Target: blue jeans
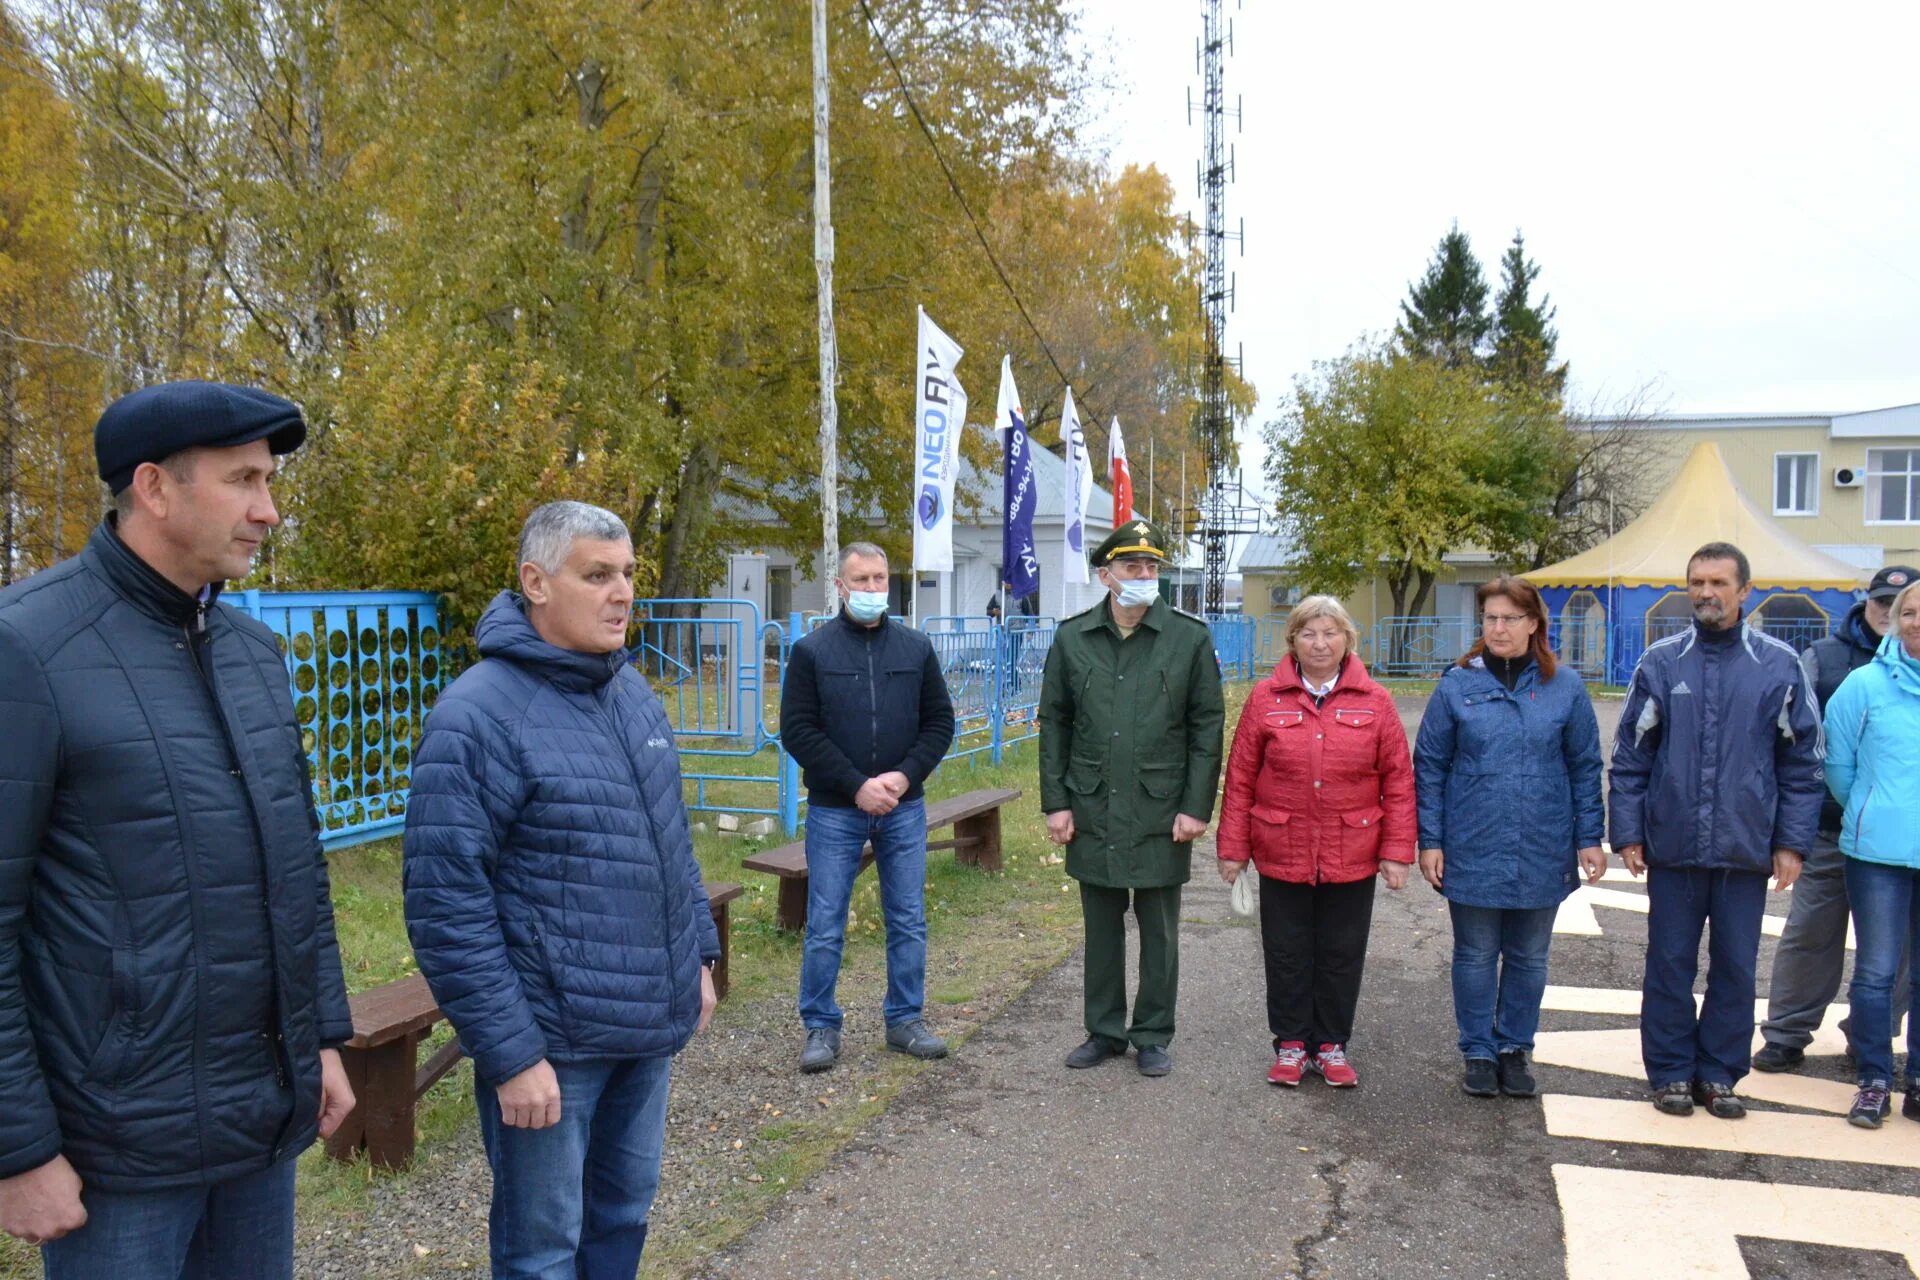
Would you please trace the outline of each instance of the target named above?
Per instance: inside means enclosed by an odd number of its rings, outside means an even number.
[[[562,1093],[559,1123],[542,1130],[503,1125],[495,1087],[476,1079],[475,1090],[483,1142],[494,1180],[489,1226],[493,1280],[634,1280],[647,1233],[648,1213],[658,1187],[666,1121],[671,1058],[653,1057],[552,1064]]]
[[[797,1009],[806,1028],[841,1027],[844,1013],[835,1000],[850,901],[866,843],[873,846],[885,927],[888,980],[883,1013],[889,1027],[923,1017],[927,932],[925,893],[927,831],[924,800],[904,801],[886,816],[874,817],[855,808],[809,807],[805,837],[809,882],[808,911]]]
[[[288,1158],[259,1172],[207,1186],[146,1192],[82,1189],[82,1202],[89,1218],[82,1229],[42,1247],[46,1280],[292,1280],[296,1160]]]
[[[1844,869],[1855,927],[1857,948],[1850,991],[1850,1030],[1860,1084],[1878,1080],[1893,1083],[1893,1035],[1892,990],[1896,975],[1912,949],[1920,946],[1920,870],[1874,863],[1849,856]],[[1920,987],[1911,976],[1907,1042],[1909,1083],[1920,1081],[1920,996]],[[1911,972],[1920,977],[1920,967]]]
[[[1653,867],[1648,869],[1648,939],[1641,1017],[1643,1060],[1650,1085],[1657,1089],[1672,1083],[1699,1081],[1733,1086],[1750,1071],[1755,1002],[1757,956],[1769,876],[1763,872]],[[1696,1014],[1693,992],[1702,928],[1708,928],[1709,971],[1704,999]]]
[[[1557,908],[1507,909],[1478,907],[1449,902],[1454,938],[1451,978],[1460,1050],[1465,1058],[1495,1059],[1500,1052],[1532,1050],[1548,975],[1548,955]]]

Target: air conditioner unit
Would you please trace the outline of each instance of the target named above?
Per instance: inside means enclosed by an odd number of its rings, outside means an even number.
[[[1834,469],[1833,476],[1833,483],[1836,488],[1856,488],[1863,487],[1865,482],[1865,472],[1859,468],[1841,466]]]

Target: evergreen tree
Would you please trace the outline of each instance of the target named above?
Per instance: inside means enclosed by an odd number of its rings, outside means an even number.
[[[1568,369],[1566,362],[1556,363],[1557,332],[1552,324],[1556,310],[1544,294],[1536,305],[1530,299],[1531,288],[1541,269],[1526,257],[1522,233],[1518,231],[1502,260],[1502,281],[1493,316],[1493,353],[1489,363],[1494,376],[1511,385],[1527,385],[1547,393],[1557,401],[1564,392]]]
[[[1406,354],[1439,360],[1453,370],[1477,364],[1493,322],[1487,311],[1488,285],[1466,235],[1460,231],[1456,222],[1440,242],[1423,278],[1410,286],[1394,336]]]

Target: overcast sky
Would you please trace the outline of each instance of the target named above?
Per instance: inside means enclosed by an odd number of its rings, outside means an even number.
[[[1228,102],[1245,101],[1227,219],[1246,222],[1245,256],[1229,250],[1239,298],[1227,332],[1262,395],[1254,427],[1276,414],[1296,375],[1393,323],[1405,291],[1453,220],[1470,236],[1491,281],[1517,227],[1559,313],[1560,355],[1571,362],[1575,401],[1614,402],[1646,386],[1653,406],[1673,411],[1851,411],[1920,400],[1920,2],[1799,5],[1672,3],[1441,5],[1395,0],[1359,5],[1227,1],[1236,44],[1226,69]],[[1083,32],[1116,80],[1102,129],[1114,165],[1154,163],[1173,177],[1178,198],[1198,215],[1194,173],[1202,132],[1185,117],[1202,14],[1198,0],[1087,0]],[[1250,482],[1261,452],[1247,449]]]

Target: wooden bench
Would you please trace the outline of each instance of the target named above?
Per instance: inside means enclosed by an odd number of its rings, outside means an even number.
[[[930,832],[952,825],[955,835],[950,839],[928,842],[928,850],[954,848],[956,861],[995,873],[1002,869],[1001,807],[1021,797],[1019,789],[979,789],[927,805],[927,825]],[[804,839],[743,858],[743,868],[775,875],[780,881],[776,916],[777,926],[786,931],[802,931],[807,917],[808,876]],[[864,847],[859,870],[864,871],[874,860],[871,844]]]
[[[358,1104],[326,1143],[328,1156],[348,1161],[364,1150],[371,1165],[400,1170],[410,1165],[415,1149],[415,1125],[418,1100],[456,1065],[464,1053],[457,1038],[444,1043],[423,1065],[417,1062],[419,1044],[443,1018],[423,976],[415,974],[350,997],[353,1036],[341,1048],[342,1062]],[[720,958],[712,971],[717,998],[727,995],[730,948],[730,903],[744,892],[742,885],[718,882],[707,886],[714,921],[719,935]]]

